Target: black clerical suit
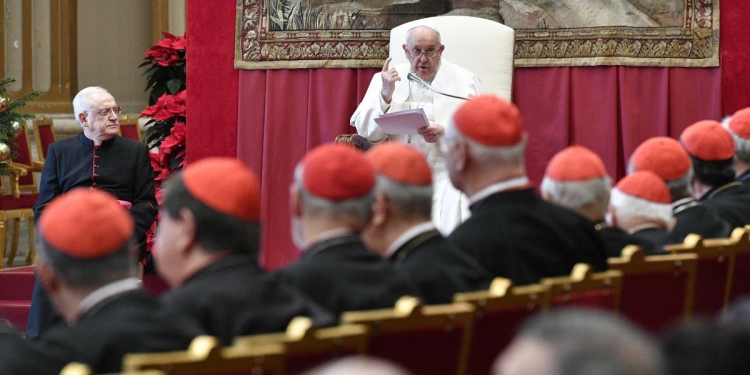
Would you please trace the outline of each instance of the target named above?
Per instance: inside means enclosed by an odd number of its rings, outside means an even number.
[[[140,290],[131,290],[108,298],[96,304],[77,320],[75,325],[69,328],[55,328],[45,332],[45,336],[34,340],[26,340],[17,335],[0,334],[0,375],[57,375],[67,363],[74,361],[89,365],[96,373],[111,373],[121,371],[122,358],[126,353],[186,350],[194,337],[204,333],[198,323],[185,315],[164,309],[160,303]]]
[[[408,279],[392,265],[369,251],[364,245],[358,235],[345,235],[324,240],[308,248],[297,262],[278,271],[285,277],[290,280],[306,294],[325,308],[338,316],[341,312],[384,308],[392,308],[400,297],[406,295],[421,297],[418,291]]]
[[[129,210],[135,224],[134,237],[140,245],[141,258],[146,257],[145,237],[154,220],[158,206],[155,198],[154,175],[150,162],[149,149],[144,143],[117,136],[105,141],[99,146],[94,146],[93,142],[82,133],[75,137],[54,142],[49,147],[41,177],[38,200],[33,208],[35,220],[39,220],[45,206],[54,198],[68,191],[78,187],[100,189],[113,195],[119,200],[130,202],[132,206]],[[54,311],[38,280],[36,280],[27,330],[29,337],[35,337],[49,328],[62,322]]]
[[[642,246],[645,255],[661,255],[666,254],[664,247],[665,245],[674,244],[675,242],[666,231],[660,228],[644,228],[634,232],[631,234],[645,242]]]
[[[691,233],[699,234],[704,238],[721,238],[728,237],[733,229],[726,220],[700,202],[689,199],[674,202],[672,210],[676,223],[670,235],[676,244],[683,242],[686,236]]]
[[[523,188],[495,193],[471,205],[472,216],[452,232],[448,239],[458,247],[475,258],[495,277],[503,277],[511,279],[515,285],[535,283],[544,277],[568,275],[576,263],[588,263],[595,272],[607,269],[606,257],[601,240],[589,221],[577,213],[543,200],[530,188]]]
[[[750,189],[739,181],[734,181],[722,186],[713,188],[703,195],[699,200],[702,204],[716,212],[729,223],[732,229],[750,224]]]
[[[289,322],[296,316],[306,316],[311,318],[318,327],[330,326],[337,324],[337,317],[326,311],[306,296],[294,286],[275,274],[268,274],[258,268],[255,261],[248,255],[235,255],[216,261],[194,274],[179,287],[161,297],[165,305],[186,312],[201,322],[208,333],[219,338],[224,345],[231,345],[235,336],[285,331]]]
[[[394,265],[402,270],[405,275],[414,283],[422,295],[426,304],[441,304],[452,303],[454,294],[464,292],[487,289],[492,279],[488,272],[473,258],[462,252],[444,238],[438,231],[433,229],[415,236],[397,249],[389,258]]]
[[[737,180],[743,183],[743,184],[746,188],[750,189],[750,170],[748,170],[738,176],[737,175]]]
[[[649,249],[654,248],[652,244],[628,233],[617,227],[612,227],[604,222],[594,223],[594,228],[596,229],[602,240],[607,257],[620,257],[624,248],[629,245],[636,245],[640,247],[644,250],[644,254]]]

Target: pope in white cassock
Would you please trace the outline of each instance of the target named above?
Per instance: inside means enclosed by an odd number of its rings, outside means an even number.
[[[385,62],[382,70],[374,76],[362,101],[350,120],[350,124],[357,128],[357,133],[372,142],[382,141],[386,139],[410,144],[422,151],[432,169],[434,189],[432,217],[437,228],[446,235],[469,216],[468,201],[450,182],[445,164],[445,147],[443,141],[444,126],[464,100],[435,93],[419,82],[407,79],[407,75],[412,72],[425,81],[437,91],[448,94],[467,98],[482,93],[481,83],[476,75],[468,70],[440,58],[445,47],[441,42],[440,34],[436,27],[427,23],[421,23],[406,32],[406,42],[403,47],[408,62],[390,67],[390,56]],[[416,134],[388,134],[375,123],[374,119],[381,115],[415,108],[423,108],[431,126],[420,128]]]

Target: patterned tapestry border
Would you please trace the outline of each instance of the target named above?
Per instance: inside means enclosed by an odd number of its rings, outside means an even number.
[[[684,24],[680,27],[617,27],[516,29],[515,67],[618,65],[674,67],[710,67],[719,65],[719,0],[685,0]],[[280,19],[276,16],[279,0],[237,0],[235,55],[235,67],[245,69],[347,68],[380,67],[388,54],[389,29],[367,30],[365,26],[351,21],[338,24],[337,29],[306,30],[299,20],[304,19],[304,13],[296,19]],[[278,30],[280,25],[289,25],[295,30]],[[296,14],[311,12],[309,8]],[[337,25],[329,19],[328,25]]]

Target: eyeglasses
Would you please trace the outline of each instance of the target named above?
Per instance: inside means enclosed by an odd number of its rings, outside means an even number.
[[[433,57],[440,51],[437,49],[431,48],[429,49],[424,51],[416,49],[414,49],[408,50],[410,55],[414,58],[419,58],[423,55],[424,55],[429,58]]]
[[[110,112],[110,111],[114,113],[115,115],[119,115],[122,111],[122,107],[118,106],[115,107],[98,110],[93,110],[89,112],[94,113],[95,113],[102,117],[107,116]]]

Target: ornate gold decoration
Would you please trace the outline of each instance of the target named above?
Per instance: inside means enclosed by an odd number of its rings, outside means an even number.
[[[611,65],[703,67],[719,66],[719,0],[669,0],[684,1],[685,15],[683,25],[671,27],[603,27],[556,29],[537,28],[533,29],[516,29],[515,67],[545,66],[578,66]],[[235,67],[244,69],[349,68],[380,67],[388,54],[389,30],[377,27],[384,15],[364,15],[360,12],[340,13],[348,22],[336,24],[333,13],[327,16],[320,14],[320,8],[299,9],[284,20],[275,15],[280,0],[237,0]],[[305,16],[316,21],[314,28],[328,25],[329,29],[305,29]],[[328,7],[337,5],[344,9],[352,3],[343,1]],[[377,20],[368,24],[369,19]],[[414,19],[423,17],[414,15]]]

